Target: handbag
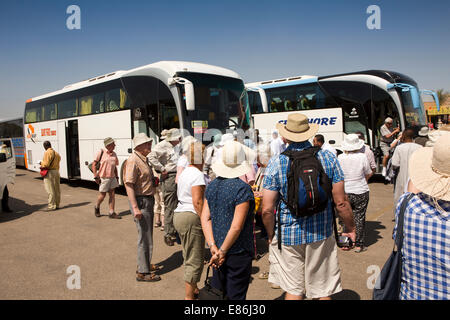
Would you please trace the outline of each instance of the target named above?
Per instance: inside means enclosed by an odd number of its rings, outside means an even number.
[[[404,215],[408,201],[415,195],[410,193],[403,201],[400,208],[396,239],[394,243],[394,248],[391,254],[383,267],[379,276],[376,281],[373,293],[373,300],[399,300],[401,286],[402,270],[402,254],[401,252],[403,244],[403,235]],[[396,245],[397,250],[394,250]]]
[[[96,162],[96,166],[95,166],[97,173],[100,168],[100,162],[102,158],[103,153],[103,149],[102,148],[101,153],[99,160]],[[88,168],[93,174],[93,167],[92,169],[93,162],[92,162],[88,164]]]
[[[41,166],[40,171],[41,178],[42,177],[46,177],[48,173],[49,169],[47,168],[42,168]],[[54,156],[52,160],[49,165],[50,168],[56,156],[54,153]]]
[[[211,281],[209,278],[209,274],[211,266],[208,266],[207,271],[206,278],[204,284],[205,284],[203,288],[199,290],[198,299],[201,300],[227,300],[226,293],[226,292],[216,288],[211,285]],[[221,272],[220,273],[220,267],[218,270],[219,274],[219,279],[221,280],[222,288],[225,288],[224,282],[222,280],[220,276]]]

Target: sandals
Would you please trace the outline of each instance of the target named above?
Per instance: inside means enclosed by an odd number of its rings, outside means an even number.
[[[143,282],[154,282],[162,280],[160,276],[153,273],[147,274],[138,273],[136,276],[136,281]]]
[[[161,227],[162,223],[161,225],[161,222],[156,222],[154,225],[155,228]]]
[[[356,253],[360,253],[366,251],[367,251],[367,247],[360,247],[355,250]]]
[[[268,279],[269,275],[269,272],[267,271],[265,272],[263,272],[259,274],[258,278],[261,279]]]

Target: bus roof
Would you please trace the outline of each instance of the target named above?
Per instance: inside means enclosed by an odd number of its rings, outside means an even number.
[[[301,75],[303,76],[298,76],[278,79],[263,81],[259,82],[247,83],[244,85],[248,88],[258,88],[267,89],[271,88],[278,87],[293,85],[307,83],[316,82],[318,78],[317,76],[305,75]]]
[[[329,75],[319,77],[319,81],[322,80],[330,80],[330,78],[334,78],[346,76],[360,75],[375,76],[383,79],[391,83],[406,83],[417,86],[417,83],[413,79],[408,76],[398,72],[385,70],[364,70],[366,71],[361,71],[348,73]]]
[[[192,62],[176,61],[161,61],[155,63],[128,70],[121,70],[102,75],[85,80],[76,83],[70,84],[59,90],[29,99],[27,102],[39,100],[53,96],[69,92],[101,83],[128,76],[148,76],[156,73],[163,77],[174,77],[177,72],[190,72],[210,74],[214,74],[241,79],[241,77],[234,71],[224,68],[206,64]]]

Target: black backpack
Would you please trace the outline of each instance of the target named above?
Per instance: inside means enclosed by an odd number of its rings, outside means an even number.
[[[300,151],[288,150],[282,153],[289,158],[290,165],[287,177],[288,182],[287,191],[287,199],[281,198],[280,204],[282,200],[287,206],[290,212],[297,217],[306,217],[311,216],[322,211],[327,207],[332,196],[332,184],[316,155],[320,148],[318,147],[313,147]],[[281,249],[281,225],[280,221],[281,213],[280,207],[278,207],[278,244]]]

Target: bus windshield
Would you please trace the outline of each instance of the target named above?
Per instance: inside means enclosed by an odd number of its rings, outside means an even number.
[[[419,94],[418,98],[416,103],[412,96],[412,90],[405,91],[401,90],[398,90],[404,110],[406,121],[406,127],[411,127],[416,129],[418,127],[426,126],[426,117],[424,111],[424,107],[423,102]],[[418,93],[420,91],[416,88]]]
[[[239,79],[215,75],[210,75],[197,73],[183,72],[176,75],[185,78],[192,82],[194,86],[195,98],[195,111],[187,111],[186,122],[185,128],[196,133],[203,133],[210,129],[217,129],[223,133],[228,129],[242,129],[247,130],[250,126],[250,112],[247,93],[244,87],[243,81]],[[183,87],[180,87],[183,94],[184,95]]]

